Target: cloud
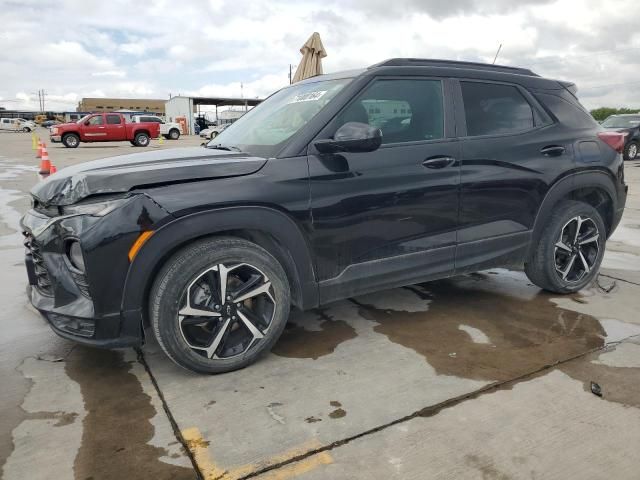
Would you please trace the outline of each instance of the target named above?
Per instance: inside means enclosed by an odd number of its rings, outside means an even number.
[[[4,77],[0,85],[1,105],[10,108],[37,108],[37,97],[30,93],[44,88],[48,94],[47,107],[73,109],[82,96],[139,96],[166,99],[170,93],[239,96],[241,82],[244,96],[264,96],[288,83],[289,64],[297,65],[301,57],[298,50],[313,30],[321,33],[328,55],[324,62],[325,72],[364,67],[387,58],[400,56],[484,61],[492,61],[499,43],[503,44],[498,63],[526,66],[543,75],[577,82],[582,102],[589,107],[604,105],[640,107],[635,71],[640,51],[640,31],[637,27],[640,5],[636,0],[616,0],[616,8],[597,0],[410,0],[327,0],[320,3],[309,0],[208,0],[183,0],[177,4],[168,0],[150,0],[145,4],[144,21],[132,11],[131,1],[89,2],[85,0],[58,0],[54,3],[26,0],[5,2],[0,12],[3,48],[0,65]],[[42,24],[57,26],[55,35],[42,35]]]

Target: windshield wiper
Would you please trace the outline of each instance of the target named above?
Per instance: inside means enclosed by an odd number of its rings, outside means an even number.
[[[213,145],[207,145],[206,148],[230,151],[242,152],[243,151],[239,148],[235,146],[229,146],[220,144],[217,144]]]

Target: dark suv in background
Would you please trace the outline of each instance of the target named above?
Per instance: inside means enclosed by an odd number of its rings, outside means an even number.
[[[118,347],[141,344],[148,324],[169,357],[184,368],[213,374],[246,366],[275,344],[284,327],[291,308],[308,309],[358,294],[496,267],[523,266],[530,279],[541,288],[558,293],[575,292],[589,283],[598,271],[607,241],[622,216],[626,195],[622,155],[625,133],[604,131],[578,102],[573,84],[539,77],[527,69],[452,61],[393,59],[362,70],[315,77],[280,90],[229,127],[204,148],[182,148],[109,158],[66,168],[33,188],[33,208],[23,217],[31,300],[59,335],[95,346]]]
[[[638,155],[640,147],[640,114],[620,114],[618,115],[612,115],[606,118],[602,123],[602,127],[608,130],[626,133],[625,143],[624,147],[623,154],[625,160],[634,160]]]

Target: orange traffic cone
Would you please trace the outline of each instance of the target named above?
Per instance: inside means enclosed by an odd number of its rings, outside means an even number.
[[[55,165],[51,164],[50,173],[51,174],[53,174],[57,172],[57,167]]]
[[[36,152],[36,158],[42,158],[42,146],[43,144],[41,140],[39,138],[38,141],[38,146]]]
[[[51,167],[51,163],[49,159],[48,153],[46,149],[46,145],[42,142],[42,150],[40,166],[40,174],[50,174]]]

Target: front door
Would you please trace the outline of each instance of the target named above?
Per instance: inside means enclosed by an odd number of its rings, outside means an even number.
[[[82,130],[82,136],[84,141],[104,141],[107,137],[107,132],[106,127],[104,124],[104,119],[102,114],[96,114],[85,121]]]
[[[460,146],[453,134],[453,123],[445,120],[450,114],[445,94],[445,80],[432,78],[390,79],[379,78],[372,81],[320,134],[319,138],[329,138],[344,123],[356,121],[378,127],[382,130],[382,146],[374,152],[360,153],[320,154],[310,147],[309,163],[313,225],[312,240],[320,286],[321,302],[377,289],[415,282],[453,270],[458,210],[459,165],[457,160]]]

